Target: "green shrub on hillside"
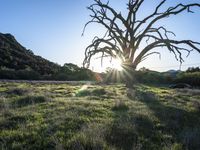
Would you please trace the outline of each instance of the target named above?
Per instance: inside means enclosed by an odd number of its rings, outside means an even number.
[[[181,83],[185,83],[189,84],[193,86],[200,86],[200,72],[183,72],[185,73],[180,73],[175,81],[175,82],[179,83],[177,82]]]

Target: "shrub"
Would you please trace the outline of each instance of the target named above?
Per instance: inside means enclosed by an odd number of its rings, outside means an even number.
[[[0,79],[16,79],[31,80],[37,80],[41,78],[41,76],[38,72],[30,70],[14,70],[10,69],[2,70],[1,68],[0,73]]]
[[[175,81],[177,83],[185,83],[189,84],[193,86],[198,86],[199,88],[200,84],[200,72],[195,72],[189,73],[191,72],[187,72],[183,73],[180,73]]]

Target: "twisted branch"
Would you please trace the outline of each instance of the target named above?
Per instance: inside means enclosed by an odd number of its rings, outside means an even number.
[[[127,6],[128,12],[124,18],[121,13],[117,11],[108,4],[110,2],[104,3],[100,0],[94,0],[94,4],[90,5],[88,8],[91,12],[91,20],[86,23],[83,30],[83,35],[87,26],[92,23],[100,24],[104,26],[106,30],[106,32],[103,38],[95,37],[91,44],[86,48],[85,53],[84,66],[89,67],[90,63],[92,57],[98,53],[101,53],[102,62],[104,57],[118,57],[122,59],[122,61],[131,63],[131,64],[135,69],[139,63],[147,58],[151,55],[156,54],[161,54],[158,52],[152,52],[153,49],[158,48],[166,48],[173,53],[176,58],[181,64],[184,60],[182,56],[182,50],[188,53],[187,57],[193,49],[200,53],[200,43],[190,40],[176,40],[174,39],[176,36],[174,32],[167,30],[164,26],[154,27],[157,22],[173,15],[176,15],[186,11],[189,13],[194,13],[190,8],[196,7],[200,7],[200,3],[184,4],[180,3],[173,7],[169,7],[164,11],[161,10],[162,6],[166,3],[167,0],[161,0],[159,4],[155,8],[154,12],[147,16],[141,20],[137,19],[138,14],[138,10],[141,8],[143,3],[145,3],[145,0],[128,0]],[[146,40],[147,46],[141,50],[139,49],[142,41]],[[139,50],[140,53],[135,54]]]

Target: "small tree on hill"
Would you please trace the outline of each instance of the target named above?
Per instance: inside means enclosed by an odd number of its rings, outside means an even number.
[[[170,7],[165,10],[161,9],[167,0],[162,0],[155,8],[154,12],[153,12],[144,18],[138,21],[138,12],[145,0],[128,0],[127,4],[128,10],[126,16],[124,16],[109,5],[109,2],[105,3],[100,0],[94,0],[94,4],[90,5],[88,8],[91,12],[91,20],[86,23],[85,27],[91,23],[96,23],[101,25],[107,30],[105,34],[102,38],[96,36],[92,42],[92,44],[87,47],[85,51],[85,58],[83,63],[85,67],[89,67],[91,59],[95,54],[101,53],[101,58],[108,57],[117,58],[122,60],[123,64],[124,70],[128,75],[126,78],[126,87],[132,87],[134,81],[133,78],[133,73],[139,63],[146,59],[149,56],[155,54],[161,54],[155,50],[154,52],[155,48],[166,48],[173,53],[176,59],[181,63],[183,62],[182,51],[186,51],[189,55],[192,49],[200,52],[200,43],[190,40],[178,40],[174,39],[175,35],[173,32],[169,31],[163,26],[158,26],[158,22],[163,19],[171,16],[179,14],[185,11],[189,13],[193,13],[192,7],[200,7],[200,3],[184,4],[181,3],[173,7]],[[145,47],[141,46],[144,42],[148,43]]]

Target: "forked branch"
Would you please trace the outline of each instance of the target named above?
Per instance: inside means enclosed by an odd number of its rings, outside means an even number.
[[[121,58],[124,63],[128,62],[131,67],[132,65],[134,70],[139,63],[150,56],[150,55],[157,54],[160,56],[160,52],[155,51],[151,52],[156,48],[160,49],[166,48],[173,53],[176,59],[182,63],[184,59],[183,60],[182,52],[185,51],[189,55],[192,50],[197,50],[200,54],[200,43],[190,40],[175,40],[176,36],[174,32],[168,30],[166,27],[162,26],[157,27],[156,25],[159,21],[164,19],[173,15],[177,15],[185,11],[189,13],[193,13],[192,8],[195,7],[200,7],[200,3],[182,4],[183,3],[178,4],[173,7],[169,7],[165,10],[163,10],[165,4],[167,0],[160,0],[160,1],[153,12],[142,19],[137,19],[139,11],[145,3],[145,0],[127,0],[127,6],[128,11],[126,15],[122,14],[123,13],[117,11],[112,7],[110,6],[109,2],[104,3],[100,0],[94,0],[94,4],[90,5],[88,8],[91,12],[91,20],[87,22],[84,28],[83,35],[88,24],[95,23],[102,25],[106,29],[103,38],[95,37],[91,44],[86,48],[85,53],[84,66],[89,67],[91,59],[94,55],[101,53],[101,58],[108,57],[117,57]],[[143,47],[144,41],[146,41],[147,45]],[[144,47],[143,50],[139,48]]]

